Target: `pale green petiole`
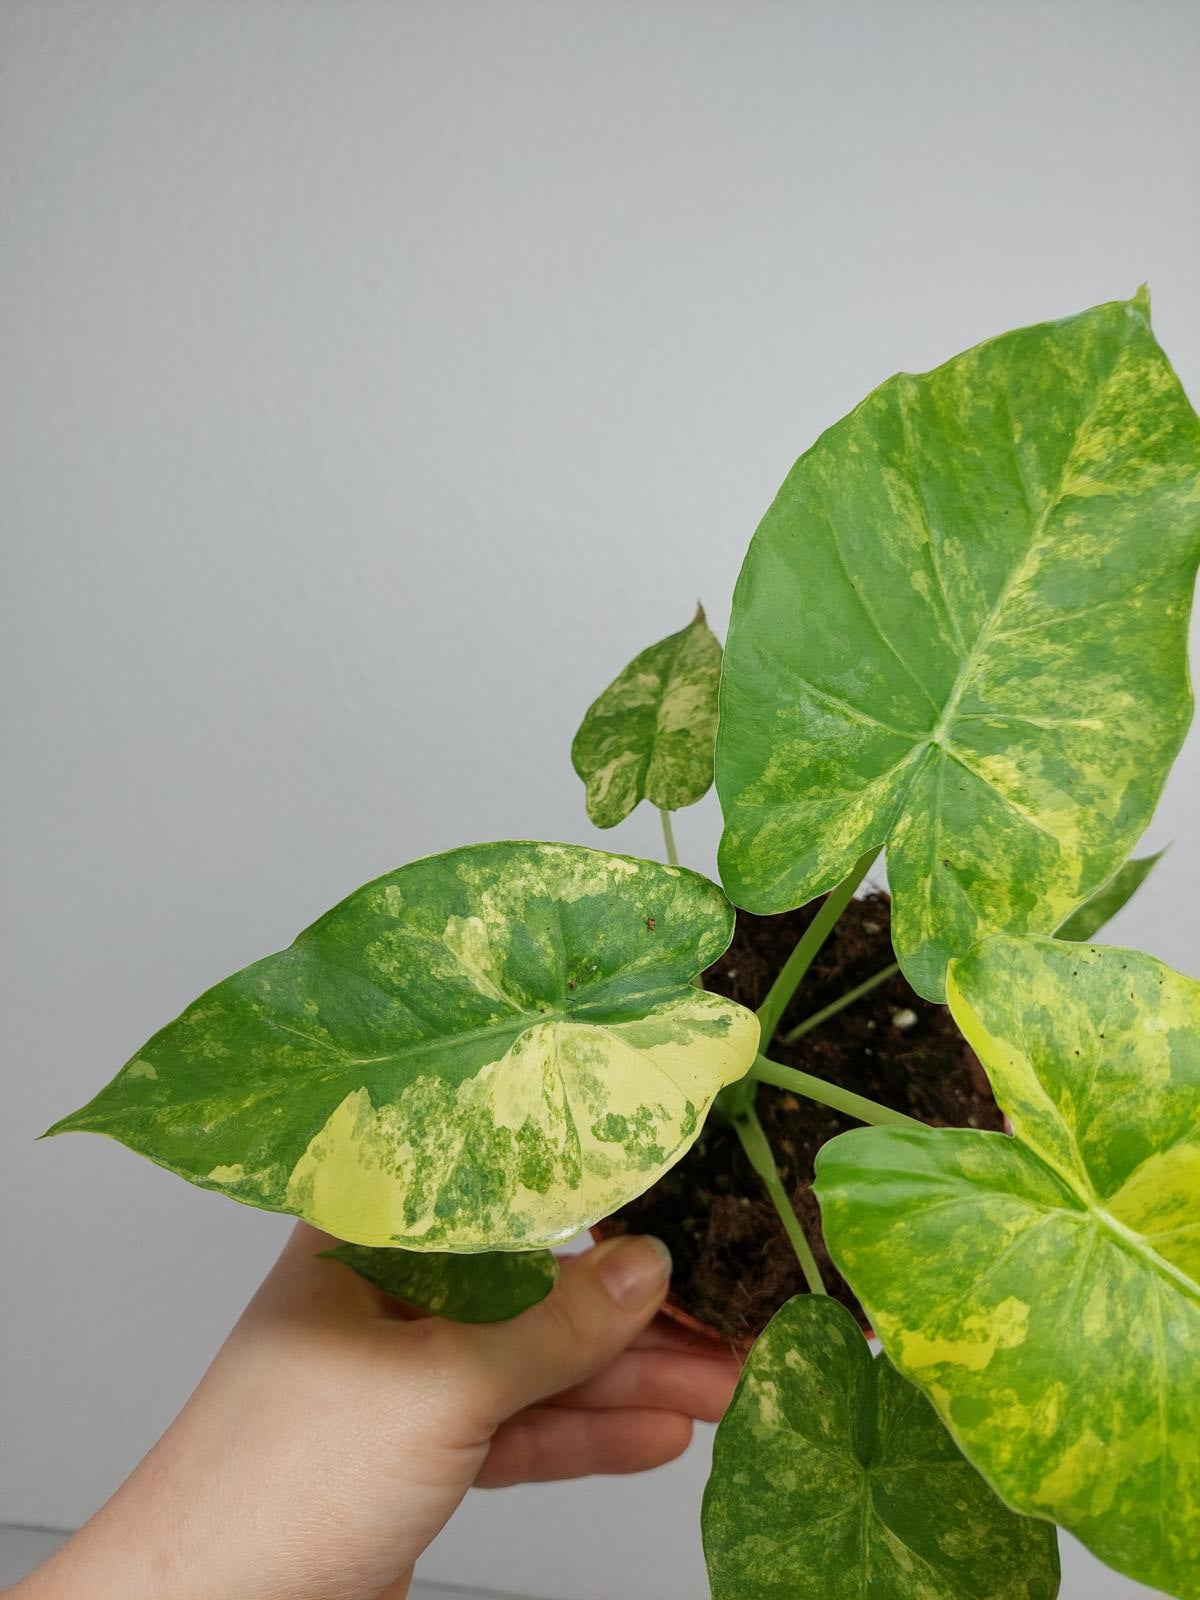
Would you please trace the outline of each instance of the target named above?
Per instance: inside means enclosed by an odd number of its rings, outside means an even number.
[[[782,1036],[782,1043],[791,1044],[826,1021],[894,976],[900,969],[896,962],[888,966],[805,1019]]]
[[[771,1060],[759,1054],[748,1076],[753,1080],[792,1091],[870,1125],[927,1128],[924,1123],[813,1075]]]
[[[848,876],[832,890],[800,939],[772,985],[758,1012],[764,1044],[769,1044],[796,989],[843,911],[866,875],[878,853],[878,846],[858,859]]]
[[[659,807],[660,812],[667,860],[670,865],[679,866],[679,861],[674,837],[670,811],[665,808]]]
[[[771,1149],[756,1114],[752,1110],[734,1120],[733,1124],[748,1160],[763,1183],[774,1205],[812,1294],[822,1294],[826,1292],[815,1257],[780,1178]]]

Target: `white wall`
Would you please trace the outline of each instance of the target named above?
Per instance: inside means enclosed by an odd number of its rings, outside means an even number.
[[[1199,9],[1189,0],[901,0],[718,4],[600,0],[9,0],[2,6],[3,501],[6,571],[3,1220],[1,1518],[67,1526],[88,1515],[172,1415],[278,1243],[284,1224],[196,1191],[101,1139],[32,1140],[207,984],[276,947],[353,885],[408,858],[474,839],[515,835],[593,841],[567,754],[578,713],[618,665],[704,602],[720,628],[745,542],[794,455],[895,368],[923,368],[988,334],[1152,284],[1157,327],[1186,382],[1200,393]],[[703,1592],[696,1526],[703,1452],[657,1481],[482,1497],[431,1556],[427,1572],[578,1600],[621,1594],[679,1600]],[[1192,813],[1200,746],[1193,738],[1150,837],[1175,851],[1117,931],[1187,969],[1200,970],[1200,837]],[[687,859],[710,866],[718,823],[711,801],[679,821]],[[652,816],[638,815],[604,842],[655,851]],[[1133,1593],[1080,1578],[1075,1594]]]

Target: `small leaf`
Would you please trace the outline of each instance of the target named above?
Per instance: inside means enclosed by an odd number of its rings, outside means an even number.
[[[500,842],[419,860],[359,889],[298,937],[293,945],[218,984],[154,1037],[92,1102],[51,1129],[104,1132],[190,1180],[252,1205],[300,1215],[336,1237],[360,1244],[426,1250],[529,1249],[567,1238],[644,1191],[691,1146],[717,1090],[745,1074],[756,1054],[759,1029],[754,1014],[689,982],[728,946],[733,912],[718,887],[691,871],[572,846]]]
[[[1056,938],[1072,942],[1087,942],[1124,907],[1140,887],[1164,852],[1160,851],[1152,855],[1126,861],[1112,878],[1076,910],[1057,931]]]
[[[702,606],[689,626],[649,647],[635,658],[589,708],[572,744],[572,762],[587,786],[586,804],[589,817],[598,827],[609,828],[626,818],[643,798],[664,809],[675,810],[699,802],[712,783],[721,646],[707,625]]]
[[[829,1142],[817,1156],[817,1189],[830,1253],[855,1288],[892,1362],[927,1393],[966,1455],[1012,1506],[1065,1524],[1104,1561],[1143,1582],[1191,1600],[1200,1595],[1200,995],[1200,985],[1141,954],[1117,948],[997,935],[950,968],[950,1004],[958,1024],[983,1064],[1015,1135],[952,1129],[858,1129]]]
[[[554,1256],[547,1251],[464,1254],[416,1252],[395,1248],[377,1249],[344,1243],[323,1254],[350,1267],[381,1292],[413,1308],[464,1323],[488,1323],[510,1319],[543,1299],[554,1286],[558,1269]]]
[[[864,1336],[847,1309],[825,1296],[801,1295],[785,1303],[751,1350],[730,1409],[718,1428],[701,1521],[713,1600],[964,1600],[1053,1600],[1060,1583],[1054,1527],[1016,1515],[998,1499],[960,1453],[924,1397],[883,1358],[873,1361]]]
[[[1150,330],[1144,296],[990,340],[923,376],[894,376],[824,435],[796,464],[752,541],[736,588],[724,669],[715,774],[725,818],[720,874],[734,903],[757,913],[783,912],[833,888],[867,850],[887,846],[895,950],[908,981],[927,999],[942,1000],[946,964],[991,931],[1048,933],[1119,868],[1148,821],[1191,716],[1186,634],[1200,543],[1200,423]]]

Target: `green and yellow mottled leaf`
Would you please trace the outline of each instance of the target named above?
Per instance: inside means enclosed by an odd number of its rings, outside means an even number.
[[[926,1399],[883,1358],[873,1360],[863,1335],[847,1309],[825,1296],[803,1295],[786,1302],[756,1342],[717,1436],[701,1520],[713,1600],[1051,1600],[1059,1587],[1057,1540],[1053,1526],[1017,1515],[1002,1503],[958,1450]]]
[[[413,1308],[456,1321],[471,1323],[489,1323],[513,1318],[545,1297],[553,1287],[558,1273],[555,1257],[548,1251],[461,1254],[372,1248],[344,1243],[323,1254],[348,1266],[382,1293]]]
[[[996,935],[950,968],[949,995],[954,1017],[986,1069],[1015,1136],[968,1130],[859,1129],[830,1141],[817,1157],[817,1189],[832,1257],[853,1284],[892,1362],[928,1394],[964,1452],[1013,1507],[1062,1522],[1110,1566],[1188,1600],[1200,1596],[1200,986],[1139,952]]]
[[[832,888],[867,850],[887,845],[895,951],[908,979],[925,998],[943,999],[946,962],[992,931],[1048,933],[1118,868],[1148,821],[1191,714],[1185,639],[1200,542],[1200,424],[1152,333],[1142,296],[991,340],[923,376],[894,376],[820,439],[796,464],[752,541],[737,587],[725,660],[715,774],[726,822],[720,857],[724,886],[736,904],[762,914],[790,909]]]
[[[1133,858],[1124,863],[1114,876],[1075,911],[1057,931],[1056,938],[1072,942],[1088,942],[1119,912],[1138,890],[1162,855],[1163,850],[1147,857]]]
[[[689,626],[649,647],[631,662],[589,708],[572,744],[572,762],[585,785],[587,813],[596,825],[606,829],[622,821],[644,797],[665,810],[675,810],[698,802],[712,785],[717,718],[717,696],[722,654],[719,642],[708,627],[702,606]]]
[[[745,1073],[757,1053],[758,1023],[750,1012],[689,982],[729,944],[734,913],[716,885],[689,871],[573,846],[504,842],[470,847],[412,863],[358,890],[298,937],[293,945],[219,983],[149,1041],[95,1100],[51,1129],[106,1133],[188,1179],[252,1205],[293,1213],[348,1242],[431,1251],[525,1250],[567,1238],[648,1188],[693,1142],[716,1091]]]

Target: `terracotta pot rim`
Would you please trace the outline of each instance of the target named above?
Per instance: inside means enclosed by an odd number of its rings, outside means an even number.
[[[673,1296],[670,1292],[662,1308],[662,1314],[675,1323],[709,1342],[727,1346],[745,1356],[754,1341],[740,1341],[732,1339],[715,1328],[701,1321],[674,1301]],[[618,1236],[628,1230],[610,1225],[610,1219],[603,1219],[588,1229],[595,1242]]]
[[[712,1343],[726,1346],[744,1359],[749,1353],[756,1341],[752,1339],[736,1340],[700,1320],[675,1302],[670,1294],[662,1307],[662,1314],[682,1327]],[[610,1219],[603,1219],[588,1230],[596,1243],[617,1236],[626,1230],[609,1226]],[[863,1332],[868,1343],[877,1337],[872,1328],[868,1327]]]

